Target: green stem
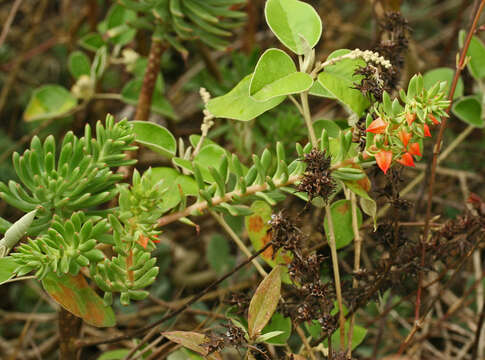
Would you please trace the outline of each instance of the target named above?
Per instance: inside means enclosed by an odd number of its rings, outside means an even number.
[[[341,287],[340,276],[339,272],[338,259],[335,236],[334,227],[331,213],[330,204],[325,206],[328,224],[329,232],[328,237],[328,241],[331,251],[332,262],[333,268],[336,293],[339,311],[339,316],[340,338],[341,349],[344,349],[345,345],[345,317],[343,309],[343,305]]]
[[[309,108],[308,97],[308,92],[306,91],[302,93],[301,92],[300,97],[302,105],[303,116],[307,127],[312,147],[317,148],[318,144],[318,143],[313,127]]]

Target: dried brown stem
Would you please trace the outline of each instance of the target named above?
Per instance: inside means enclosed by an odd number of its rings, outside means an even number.
[[[59,351],[60,349],[60,359],[77,359],[77,354],[80,349],[76,346],[76,342],[79,337],[82,323],[82,320],[69,312],[63,308],[60,308],[58,315],[59,338],[60,344]]]

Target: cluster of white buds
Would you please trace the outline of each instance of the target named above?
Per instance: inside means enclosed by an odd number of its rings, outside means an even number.
[[[214,120],[213,122],[214,116],[206,109],[204,109],[203,112],[204,116],[203,121],[201,127],[202,136],[204,137],[208,135],[207,134],[210,128],[214,125]],[[211,96],[210,94],[205,88],[201,87],[199,93],[205,105],[210,101]]]
[[[122,52],[122,62],[126,67],[127,71],[132,72],[134,71],[136,62],[140,56],[137,52],[130,48],[125,48]]]
[[[71,92],[76,98],[80,99],[87,100],[93,97],[95,90],[95,83],[91,77],[87,75],[81,75],[78,79],[76,83],[72,86],[71,91]]]
[[[347,54],[347,57],[353,59],[358,58],[362,58],[364,61],[379,64],[386,68],[391,68],[392,64],[378,53],[370,50],[364,50],[356,49],[351,52],[352,53]]]

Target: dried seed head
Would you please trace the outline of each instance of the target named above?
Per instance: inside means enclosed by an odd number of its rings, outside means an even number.
[[[227,331],[224,337],[227,344],[238,347],[246,343],[245,335],[243,330],[237,326],[231,323],[227,323],[229,324],[223,324],[223,326],[227,328]]]
[[[275,248],[274,254],[276,254],[277,250],[281,248],[293,252],[299,252],[301,245],[303,235],[299,228],[296,227],[285,215],[282,210],[277,214],[273,214],[269,223],[271,227],[270,230],[272,238],[273,247]]]
[[[209,334],[207,335],[206,336],[206,341],[199,346],[201,346],[207,349],[209,355],[210,354],[219,351],[223,349],[225,344],[224,339],[224,338],[218,335],[214,334]]]
[[[335,181],[331,176],[331,169],[330,171],[331,159],[324,152],[313,148],[312,151],[304,156],[303,160],[307,165],[305,172],[302,177],[297,189],[298,191],[307,193],[310,201],[316,197],[321,197],[324,201],[328,201],[329,196],[334,192],[336,185]]]

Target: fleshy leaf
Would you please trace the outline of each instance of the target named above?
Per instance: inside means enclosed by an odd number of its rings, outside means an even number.
[[[248,330],[249,336],[253,339],[260,335],[262,330],[271,318],[276,309],[280,298],[281,282],[281,266],[276,266],[263,280],[259,285],[250,302],[248,313]]]
[[[45,85],[34,90],[23,116],[24,120],[28,122],[38,120],[42,120],[60,116],[66,113],[77,105],[77,100],[68,90],[61,86],[57,85]]]
[[[432,88],[438,81],[446,81],[447,84],[446,91],[448,95],[451,86],[454,75],[454,70],[450,68],[443,67],[439,68],[433,69],[425,73],[423,76],[424,87],[428,90]],[[456,99],[463,96],[464,90],[464,86],[463,81],[460,76],[457,84],[453,98]]]
[[[114,326],[116,322],[114,313],[111,307],[105,306],[102,298],[98,296],[96,292],[90,287],[82,274],[75,276],[68,275],[60,277],[50,272],[42,281],[44,288],[54,300],[71,313],[81,318],[88,324],[98,327],[109,327]]]
[[[176,152],[176,140],[169,130],[162,126],[157,124],[145,121],[132,121],[129,123],[133,124],[133,130],[135,134],[135,141],[136,141],[146,146],[154,151],[170,158],[174,156]]]
[[[207,105],[207,108],[214,117],[233,119],[244,121],[248,121],[253,119],[265,112],[279,105],[285,98],[285,96],[278,96],[263,102],[257,101],[249,96],[249,91],[252,75],[251,73],[244,78],[228,93],[222,96],[211,99]]]
[[[266,20],[270,28],[277,38],[287,47],[295,53],[302,56],[309,45],[312,49],[318,42],[321,36],[322,30],[322,23],[318,14],[312,6],[304,2],[296,0],[267,0],[265,8],[265,12]],[[302,36],[308,45],[307,47],[301,38]]]

